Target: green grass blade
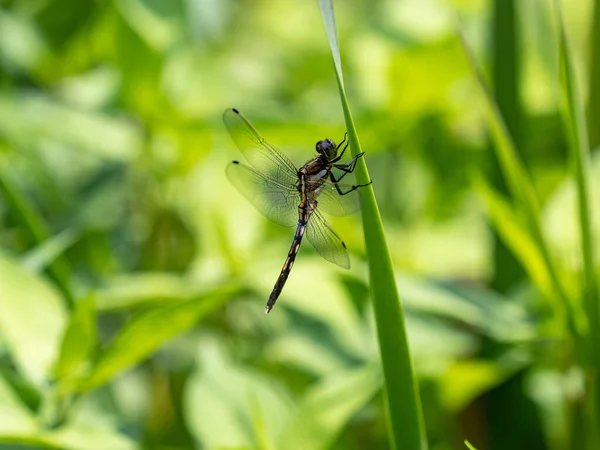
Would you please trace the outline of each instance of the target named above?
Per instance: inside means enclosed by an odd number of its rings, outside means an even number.
[[[476,179],[475,186],[478,193],[487,207],[490,219],[502,239],[521,263],[539,290],[546,295],[553,296],[552,284],[543,259],[535,243],[523,225],[523,220],[514,213],[507,199],[503,198],[486,180],[480,177]]]
[[[497,106],[484,79],[482,72],[477,63],[474,55],[467,43],[460,27],[458,33],[465,54],[482,95],[488,118],[488,124],[500,164],[510,192],[514,200],[514,207],[523,214],[530,234],[543,258],[552,286],[554,294],[551,299],[555,300],[555,307],[558,317],[564,317],[570,334],[579,340],[580,330],[576,321],[572,303],[568,297],[561,282],[541,227],[539,202],[531,179],[519,157],[513,141]]]
[[[266,424],[268,419],[264,415],[261,410],[261,406],[256,396],[256,392],[248,392],[248,403],[250,406],[250,410],[253,428],[258,450],[275,450],[276,448],[273,443]]]
[[[45,221],[41,215],[30,201],[21,191],[3,164],[0,164],[0,193],[5,197],[6,201],[10,207],[18,217],[23,227],[28,233],[36,244],[43,244],[47,239],[51,238],[51,234]],[[47,269],[48,275],[62,292],[66,302],[70,308],[73,304],[74,299],[71,293],[69,267],[64,258],[59,257],[51,262]]]
[[[505,119],[507,127],[518,143],[520,132],[522,111],[519,100],[519,78],[520,66],[518,34],[517,0],[494,0],[493,5],[494,10],[492,31],[493,35],[492,43],[494,47],[493,56],[493,80],[494,96]]]
[[[512,196],[523,205],[524,209],[528,210],[531,216],[539,217],[539,208],[538,201],[529,176],[518,155],[512,138],[496,103],[486,83],[482,72],[477,63],[474,55],[467,43],[462,32],[459,28],[459,36],[472,72],[475,77],[482,94],[489,119],[488,123],[502,171]]]
[[[585,301],[585,308],[588,316],[590,331],[600,332],[600,318],[598,314],[598,303],[596,283],[594,271],[593,239],[591,221],[589,184],[590,152],[584,106],[577,87],[571,52],[565,30],[559,12],[560,66],[563,103],[563,115],[568,135],[577,190],[581,248],[583,260]]]
[[[577,191],[581,251],[583,262],[582,299],[588,322],[588,344],[590,363],[593,375],[591,377],[592,383],[590,387],[592,395],[587,396],[590,400],[587,412],[587,426],[590,431],[586,439],[591,448],[597,448],[600,444],[600,435],[598,431],[598,415],[600,411],[600,381],[598,375],[600,368],[600,350],[597,345],[600,340],[600,323],[597,282],[596,281],[593,249],[594,243],[591,221],[589,170],[591,166],[587,126],[585,116],[585,109],[578,90],[576,76],[572,59],[572,54],[562,19],[558,3],[556,3],[557,16],[559,24],[560,70],[562,90],[563,118],[569,139],[569,144]]]
[[[600,145],[600,0],[595,0],[590,42],[591,42],[590,72],[589,83],[588,116],[590,145],[593,150]]]
[[[520,48],[518,39],[520,30],[518,16],[519,8],[516,7],[516,0],[494,0],[491,27],[492,38],[491,43],[493,49],[491,63],[494,97],[512,135],[518,144],[522,126],[522,109],[520,103],[519,89],[520,81]],[[493,239],[493,259],[494,269],[490,285],[500,292],[505,292],[523,279],[525,269],[499,235],[494,232]],[[496,152],[491,144],[486,146],[486,157],[489,161],[489,176],[494,187],[505,195],[507,191],[496,156]]]
[[[45,240],[45,241],[22,256],[21,261],[22,266],[34,273],[39,273],[48,267],[61,255],[79,239],[80,230],[72,227],[66,229],[59,233]]]
[[[382,222],[372,185],[362,189],[364,200],[362,213],[366,250],[369,262],[369,276],[385,382],[390,423],[390,437],[396,449],[410,450],[425,449],[427,445],[423,422],[418,388],[413,368],[407,339],[404,315],[397,289],[391,257],[387,244]],[[352,155],[355,156],[362,152],[345,93],[333,8],[331,0],[319,0],[319,5],[332,53],[337,81],[349,139]],[[364,184],[370,180],[364,158],[360,158],[356,166],[357,183]]]

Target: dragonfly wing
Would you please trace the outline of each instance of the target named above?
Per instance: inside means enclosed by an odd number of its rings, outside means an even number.
[[[358,211],[362,208],[362,198],[358,189],[353,189],[352,184],[342,183],[334,183],[327,179],[317,199],[319,210],[329,215],[339,217],[350,215]],[[345,194],[341,196],[340,191]]]
[[[298,178],[297,174],[297,170],[293,163],[281,152],[263,138],[249,121],[237,110],[232,108],[226,110],[223,116],[223,120],[228,131],[233,140],[251,166],[268,177],[282,184],[291,186],[295,184]]]
[[[343,268],[350,269],[350,262],[348,253],[345,244],[339,236],[331,227],[319,213],[317,210],[311,216],[307,224],[306,235],[307,239],[320,255],[325,259]]]
[[[289,188],[247,166],[236,161],[227,165],[226,174],[231,183],[264,215],[270,220],[284,226],[295,226],[298,222],[298,206],[300,202],[300,196],[298,192],[295,188]]]

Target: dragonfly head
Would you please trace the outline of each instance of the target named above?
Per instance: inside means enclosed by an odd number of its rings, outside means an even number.
[[[325,139],[317,142],[316,147],[317,152],[328,160],[335,159],[337,152],[337,147],[334,141],[329,139]]]

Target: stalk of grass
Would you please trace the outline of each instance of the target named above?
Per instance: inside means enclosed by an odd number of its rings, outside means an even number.
[[[469,450],[477,450],[469,441],[465,440],[464,443]]]
[[[563,104],[563,113],[565,124],[568,134],[577,192],[580,233],[581,237],[580,241],[583,264],[584,307],[588,318],[590,331],[600,331],[600,318],[598,314],[598,306],[597,289],[594,271],[593,238],[591,222],[589,182],[590,152],[584,106],[577,87],[575,75],[570,48],[566,33],[558,12],[559,21],[560,57],[560,64]]]
[[[368,186],[362,189],[364,200],[362,215],[366,249],[369,265],[370,288],[373,301],[380,351],[386,389],[390,436],[393,446],[398,449],[409,450],[423,450],[427,447],[417,383],[413,369],[407,337],[404,316],[397,289],[390,253],[388,248],[381,218],[372,187]],[[362,152],[346,96],[344,87],[333,7],[331,0],[319,0],[319,5],[331,49],[336,77],[352,155],[355,156]],[[370,179],[364,158],[360,158],[356,166],[356,177],[359,184],[369,183]]]
[[[44,219],[27,197],[22,193],[2,164],[0,164],[0,191],[4,196],[6,201],[34,242],[41,245],[51,238],[51,233]],[[48,261],[48,265],[46,270],[49,276],[62,293],[66,303],[69,308],[73,307],[74,299],[71,291],[70,282],[70,269],[64,258],[58,255],[56,259]]]
[[[593,18],[590,36],[591,48],[590,66],[589,87],[588,116],[590,147],[593,149],[600,146],[600,0],[595,0]]]
[[[541,255],[553,289],[557,317],[565,317],[567,328],[576,341],[580,342],[581,335],[572,303],[566,293],[557,272],[541,227],[539,201],[531,179],[519,157],[512,138],[486,83],[472,51],[467,43],[462,30],[458,27],[458,33],[464,51],[483,98],[488,118],[488,123],[496,152],[509,190],[514,200],[514,206],[519,213],[523,214],[527,228]]]
[[[519,99],[519,80],[520,66],[519,49],[517,35],[518,30],[517,11],[515,0],[494,0],[493,5],[492,38],[493,53],[492,58],[492,76],[494,97],[512,135],[519,141],[522,112]],[[494,232],[493,239],[494,265],[495,269],[491,285],[500,292],[505,292],[524,276],[524,269],[509,246],[504,243],[501,236]],[[487,149],[491,163],[490,178],[495,188],[506,196],[507,189],[502,179],[501,172],[494,150],[490,145]]]
[[[561,88],[563,104],[563,118],[568,134],[570,151],[577,191],[581,251],[583,263],[583,279],[582,306],[587,316],[588,362],[592,369],[591,383],[588,384],[594,394],[589,397],[594,400],[588,409],[588,428],[590,432],[588,438],[591,448],[600,448],[600,437],[597,431],[597,416],[600,411],[600,351],[597,344],[600,340],[600,323],[597,282],[595,278],[593,246],[594,242],[591,223],[589,183],[590,152],[584,106],[577,85],[569,42],[562,20],[559,7],[557,2],[556,7],[559,35]]]
[[[540,252],[523,222],[522,218],[512,208],[509,200],[492,187],[490,183],[479,174],[475,174],[473,183],[482,201],[487,207],[489,219],[494,225],[499,236],[513,252],[527,272],[530,278],[543,295],[553,296],[553,287]]]

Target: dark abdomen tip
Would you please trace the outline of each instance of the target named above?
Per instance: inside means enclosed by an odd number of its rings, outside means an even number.
[[[234,164],[239,164],[239,161],[235,160],[231,162]]]
[[[237,114],[239,114],[239,111],[235,108],[231,108],[233,109],[231,110]]]

